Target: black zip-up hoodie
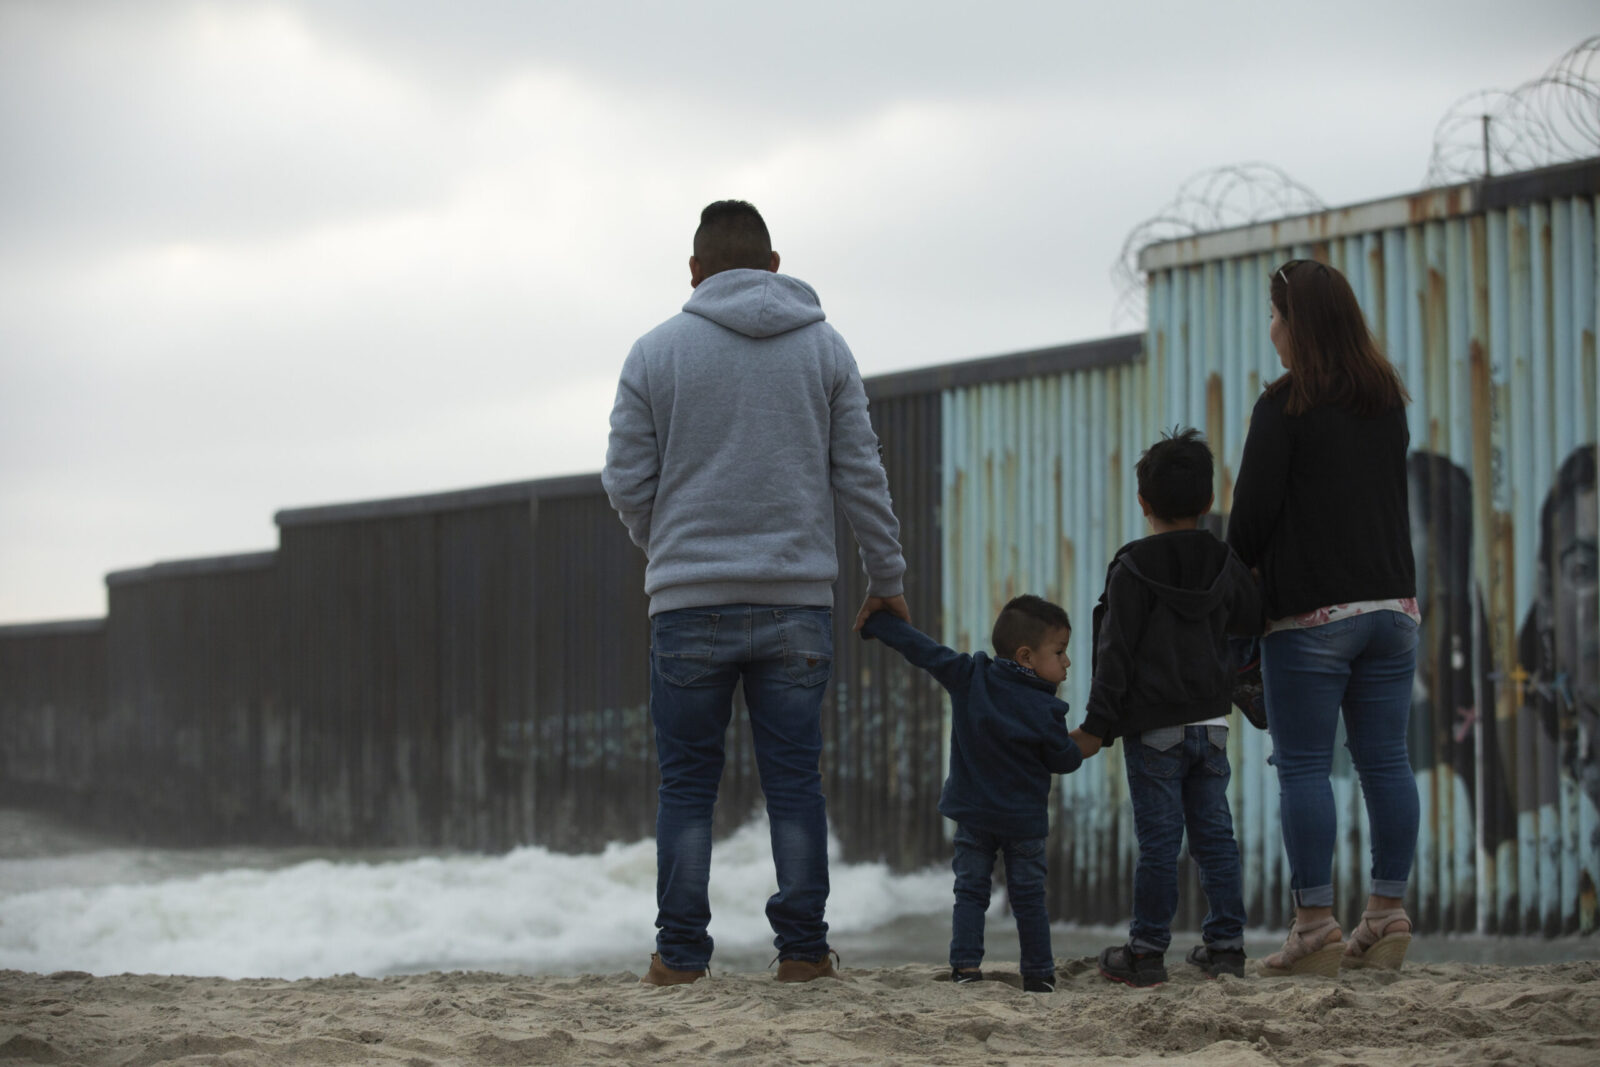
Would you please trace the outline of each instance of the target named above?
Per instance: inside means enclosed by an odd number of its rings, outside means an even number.
[[[1251,636],[1261,634],[1264,624],[1261,594],[1254,577],[1228,546],[1207,531],[1195,529],[1158,533],[1120,547],[1108,568],[1105,589],[1093,614],[1093,673],[1083,730],[1106,741],[1160,727],[1188,724],[1226,714],[1237,673],[1228,648],[1228,635]]]

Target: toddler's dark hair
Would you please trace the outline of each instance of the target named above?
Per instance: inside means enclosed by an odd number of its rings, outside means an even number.
[[[1199,431],[1193,428],[1176,428],[1146,450],[1136,465],[1137,490],[1155,516],[1165,522],[1199,517],[1209,511],[1213,492],[1214,467],[1212,454]]]
[[[992,642],[995,654],[1001,658],[1012,660],[1020,647],[1037,647],[1049,630],[1055,628],[1072,629],[1068,613],[1061,607],[1036,595],[1024,594],[1014,598],[1006,604],[997,617],[992,634]]]

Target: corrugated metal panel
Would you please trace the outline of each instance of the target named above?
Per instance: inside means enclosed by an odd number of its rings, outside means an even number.
[[[1146,366],[1131,365],[950,390],[941,399],[945,431],[943,473],[945,622],[941,640],[958,649],[988,648],[994,617],[1010,597],[1029,591],[1064,605],[1074,621],[1073,663],[1064,697],[1081,710],[1089,676],[1089,622],[1109,553],[1127,537],[1138,508],[1122,483],[1129,440],[1141,440],[1148,429],[1139,405],[1124,402],[1143,394]],[[1058,913],[1102,921],[1121,916],[1130,890],[1132,835],[1124,781],[1110,760],[1092,760],[1076,774],[1060,779],[1061,814],[1052,843],[1052,897]]]
[[[269,839],[287,829],[274,777],[282,767],[281,737],[272,729],[282,707],[282,615],[273,552],[157,565],[107,576],[109,612],[106,628],[106,713],[88,741],[94,762],[93,802],[141,837],[190,843],[232,838]]]
[[[530,840],[566,850],[582,850],[602,841],[639,839],[654,834],[657,775],[652,728],[648,717],[650,631],[644,585],[644,560],[596,484],[591,491],[537,501],[531,567],[533,626],[528,643],[514,654],[533,662],[532,697],[521,707],[525,737],[529,739],[525,781],[531,803]],[[750,805],[741,788],[754,773],[737,740],[729,747],[728,782],[718,809],[724,823],[742,823]]]
[[[1595,878],[1600,869],[1600,758],[1594,738],[1597,611],[1594,590],[1596,383],[1596,198],[1590,194],[1498,207],[1485,213],[1438,212],[1409,224],[1268,249],[1247,247],[1235,258],[1195,262],[1193,255],[1151,275],[1148,352],[1159,385],[1152,396],[1119,412],[1156,411],[1140,441],[1177,422],[1205,427],[1222,462],[1217,500],[1225,512],[1249,412],[1261,384],[1280,371],[1266,335],[1265,293],[1269,273],[1286,258],[1317,258],[1344,271],[1411,392],[1413,524],[1426,614],[1411,738],[1424,819],[1412,887],[1414,911],[1429,928],[1556,932],[1595,926]],[[1260,821],[1277,789],[1249,731],[1235,731],[1237,813],[1252,914],[1267,914],[1265,857],[1279,853],[1275,820]],[[1334,783],[1342,830],[1334,872],[1340,901],[1353,907],[1365,890],[1366,818],[1347,758],[1336,763]],[[1196,380],[1220,374],[1220,388],[1201,391]],[[1105,472],[1088,469],[1083,476],[1096,484]]]
[[[42,796],[69,808],[76,807],[95,781],[94,747],[87,741],[97,735],[105,714],[106,659],[104,619],[0,627],[0,794],[7,803],[38,802]]]
[[[899,656],[878,642],[864,642],[850,629],[865,594],[865,580],[849,526],[840,515],[835,522],[841,574],[834,591],[835,660],[824,716],[823,774],[830,827],[839,838],[843,858],[850,861],[883,861],[898,870],[921,868],[948,857],[936,807],[945,772],[943,690],[923,672],[909,668]],[[878,436],[906,557],[905,594],[915,622],[930,634],[939,632],[944,583],[942,576],[941,447],[943,422],[937,392],[880,395],[869,381],[870,413]]]

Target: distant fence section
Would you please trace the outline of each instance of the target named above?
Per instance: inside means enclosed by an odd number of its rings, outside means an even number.
[[[597,474],[414,497],[280,512],[278,551],[161,564],[108,575],[109,619],[0,628],[0,794],[15,802],[44,802],[158,842],[305,841],[334,845],[412,845],[494,850],[529,842],[571,851],[653,835],[657,773],[648,708],[649,625],[642,556],[605,499]],[[942,783],[944,720],[936,687],[848,630],[865,591],[849,526],[840,518],[835,678],[825,710],[827,790],[847,857],[887,860],[902,869],[925,865],[944,844],[933,810]],[[895,499],[914,513],[935,513],[940,473],[922,462],[939,435],[937,395],[909,395],[874,405]],[[735,720],[718,814],[721,831],[747,822],[761,797],[744,721]],[[908,596],[936,613],[939,597],[937,522],[907,524]]]
[[[0,772],[0,794],[11,802],[30,801],[70,807],[85,803],[97,785],[94,739],[107,714],[106,620],[96,619],[0,627]]]
[[[917,623],[955,648],[985,648],[995,612],[1013,594],[1032,590],[1065,604],[1077,625],[1065,698],[1080,710],[1089,691],[1089,621],[1111,553],[1143,530],[1131,474],[1140,451],[1174,423],[1203,428],[1218,455],[1218,529],[1225,520],[1251,405],[1278,368],[1266,334],[1266,279],[1284,258],[1319,258],[1345,271],[1412,393],[1412,524],[1425,622],[1410,734],[1425,818],[1410,903],[1423,929],[1548,933],[1594,929],[1600,854],[1600,611],[1596,599],[1597,231],[1598,161],[1155,245],[1141,259],[1151,283],[1147,333],[878,377],[867,385],[908,559],[907,595]],[[0,628],[0,796],[74,810],[156,840],[273,841],[498,849],[528,842],[571,851],[652,835],[657,779],[648,706],[648,623],[642,557],[607,504],[595,474],[417,497],[279,512],[277,551],[165,564],[110,575],[107,619]],[[947,761],[948,701],[930,679],[848,629],[864,591],[853,538],[839,519],[834,678],[824,710],[824,772],[831,822],[847,859],[910,869],[948,861],[948,836],[935,808]],[[1051,903],[1055,916],[1112,923],[1128,915],[1135,845],[1119,745],[1060,782],[1052,812]],[[1282,925],[1288,918],[1288,884],[1267,735],[1241,725],[1230,733],[1233,807],[1252,922]],[[1335,876],[1341,909],[1357,909],[1366,892],[1367,818],[1347,759],[1333,776],[1341,817]],[[745,821],[761,802],[745,724],[736,716],[717,819],[724,833]],[[1196,926],[1205,907],[1191,873],[1178,921]]]

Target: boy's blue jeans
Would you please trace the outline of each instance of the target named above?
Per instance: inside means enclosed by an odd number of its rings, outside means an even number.
[[[1417,622],[1397,611],[1379,611],[1344,618],[1311,628],[1278,630],[1263,638],[1263,677],[1274,762],[1280,785],[1280,817],[1294,900],[1299,907],[1333,906],[1332,863],[1336,833],[1336,813],[1330,778],[1337,725],[1342,713],[1348,748],[1360,779],[1371,831],[1371,892],[1380,896],[1403,898],[1413,862],[1419,826],[1419,803],[1416,782],[1408,755],[1407,736],[1418,636]]]
[[[708,893],[714,807],[724,763],[725,734],[731,718],[735,686],[742,681],[759,775],[766,801],[778,888],[765,907],[780,959],[820,959],[828,950],[824,912],[829,890],[826,817],[819,765],[822,743],[820,711],[832,663],[832,622],[829,608],[756,605],[731,605],[664,612],[652,617],[651,705],[661,777],[657,823],[658,886],[657,951],[666,965],[679,970],[705,969],[713,952]]]
[[[984,954],[985,914],[989,905],[996,852],[1004,854],[1007,889],[1020,940],[1020,973],[1025,977],[1053,977],[1055,971],[1046,903],[1046,839],[1007,839],[965,824],[958,824],[954,839],[955,902],[953,911],[950,961],[953,968],[968,969],[980,967]]]
[[[1245,916],[1240,861],[1226,789],[1232,773],[1226,754],[1227,727],[1192,725],[1160,728],[1124,738],[1124,761],[1133,808],[1139,851],[1134,880],[1134,912],[1128,942],[1138,953],[1165,953],[1171,941],[1170,927],[1178,904],[1177,859],[1187,830],[1190,856],[1196,862],[1209,909],[1201,928],[1205,944],[1220,949],[1242,949]]]

